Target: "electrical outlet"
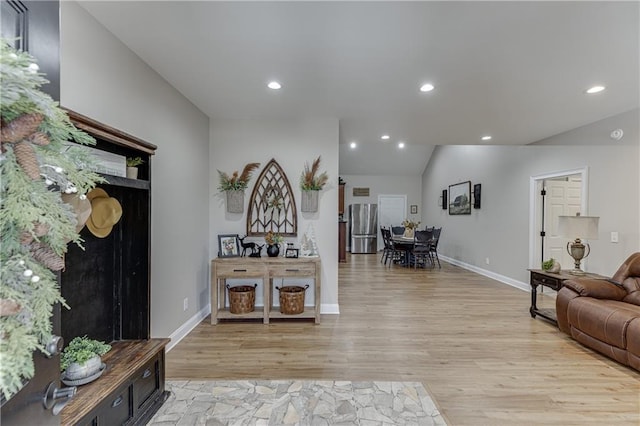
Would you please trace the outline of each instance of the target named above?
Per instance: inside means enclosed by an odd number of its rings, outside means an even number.
[[[490,264],[490,260],[489,257],[486,257],[485,261],[486,265],[489,265]]]
[[[618,243],[619,241],[619,235],[617,231],[612,231],[610,235],[610,241],[613,243]]]
[[[188,298],[185,298],[183,301],[183,311],[186,311],[188,308]]]

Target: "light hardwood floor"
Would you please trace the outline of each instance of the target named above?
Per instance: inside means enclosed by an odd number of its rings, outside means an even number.
[[[443,262],[441,270],[386,269],[379,262],[379,255],[355,255],[339,266],[339,293],[340,315],[323,315],[319,326],[309,321],[282,321],[264,325],[260,322],[227,322],[214,326],[206,319],[167,354],[167,379],[299,379],[419,381],[429,390],[446,420],[452,425],[516,425],[531,424],[554,425],[640,425],[640,374],[582,346],[542,319],[532,319],[528,312],[531,294]],[[539,306],[553,306],[554,299],[543,296]]]

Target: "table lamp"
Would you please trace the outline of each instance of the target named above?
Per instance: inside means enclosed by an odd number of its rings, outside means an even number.
[[[561,236],[569,238],[575,238],[575,240],[567,243],[567,251],[574,260],[574,269],[569,272],[575,275],[584,275],[584,271],[580,270],[580,263],[582,259],[587,257],[590,253],[590,248],[589,244],[583,244],[581,239],[598,239],[598,227],[599,217],[582,216],[578,213],[574,216],[559,216],[558,231]]]

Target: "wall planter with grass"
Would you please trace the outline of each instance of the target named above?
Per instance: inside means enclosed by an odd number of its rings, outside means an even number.
[[[219,184],[218,189],[226,194],[226,208],[228,213],[244,213],[244,192],[247,187],[253,171],[259,167],[261,163],[250,163],[244,166],[242,173],[234,171],[231,176],[218,170],[219,178]]]
[[[301,212],[317,212],[319,204],[319,191],[323,189],[328,180],[328,176],[326,172],[318,173],[319,171],[321,157],[320,156],[312,163],[311,167],[306,162],[301,177],[300,185],[301,187]]]

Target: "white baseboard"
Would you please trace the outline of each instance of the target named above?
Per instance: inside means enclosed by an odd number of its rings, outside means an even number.
[[[166,352],[168,352],[184,338],[211,313],[211,305],[209,304],[192,317],[173,333],[168,337],[172,340],[170,342],[166,347]],[[339,304],[321,304],[321,314],[339,314]]]
[[[477,267],[477,266],[465,263],[458,260],[441,255],[439,255],[440,260],[443,260],[449,263],[463,268],[487,277],[506,284],[524,291],[530,292],[531,288],[529,283],[525,283],[500,274]]]
[[[209,304],[198,312],[192,317],[173,333],[168,337],[172,340],[170,342],[166,347],[166,352],[168,352],[176,345],[185,337],[199,324],[211,313],[211,305]]]
[[[321,304],[321,306],[320,310],[321,314],[339,314],[339,304]]]
[[[529,292],[531,284],[518,281],[506,276],[495,273],[478,267],[443,255],[439,255],[440,260],[447,262],[511,286]],[[172,340],[166,347],[167,353],[184,338],[201,322],[212,312],[210,303],[192,317],[173,333],[168,337]],[[334,314],[339,315],[339,304],[321,304],[321,314]]]

